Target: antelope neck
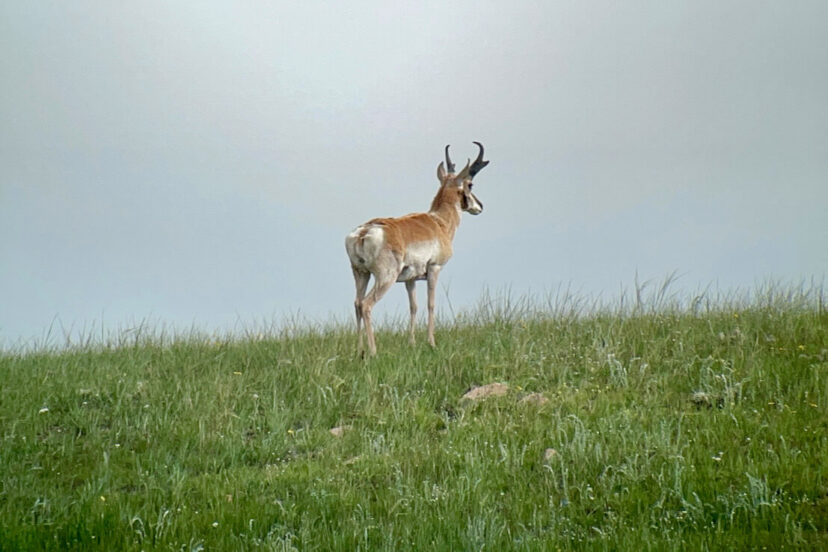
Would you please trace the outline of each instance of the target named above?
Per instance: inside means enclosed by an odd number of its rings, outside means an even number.
[[[446,198],[446,190],[441,188],[438,192],[433,201],[429,213],[446,231],[453,241],[455,232],[460,222],[460,214],[459,201],[454,198]]]

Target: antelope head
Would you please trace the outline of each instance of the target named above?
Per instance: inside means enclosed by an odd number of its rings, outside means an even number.
[[[437,175],[443,189],[457,194],[461,210],[473,215],[481,213],[483,209],[483,205],[472,191],[474,176],[490,162],[483,160],[484,149],[481,143],[475,141],[474,144],[478,146],[480,152],[473,163],[469,158],[466,165],[460,172],[455,174],[455,166],[449,155],[449,144],[445,148],[445,168],[442,161],[438,167]]]

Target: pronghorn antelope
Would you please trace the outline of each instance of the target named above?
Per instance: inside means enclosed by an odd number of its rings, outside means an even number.
[[[474,162],[468,160],[466,166],[457,174],[449,156],[448,145],[445,149],[445,168],[441,161],[436,171],[440,186],[427,213],[415,213],[396,218],[375,218],[357,227],[346,238],[345,244],[352,268],[356,286],[355,308],[357,329],[359,336],[359,351],[363,352],[363,338],[361,325],[363,321],[370,355],[376,355],[376,347],[371,318],[373,308],[395,282],[405,282],[410,308],[409,341],[413,344],[417,308],[415,282],[426,279],[428,295],[428,343],[434,347],[434,314],[436,283],[441,269],[452,255],[452,243],[463,210],[475,216],[484,210],[482,204],[472,192],[473,177],[490,162],[483,160],[484,150],[482,144],[475,142],[480,151]],[[373,288],[365,295],[371,274],[375,280]]]

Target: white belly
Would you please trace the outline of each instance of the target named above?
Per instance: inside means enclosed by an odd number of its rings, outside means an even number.
[[[403,262],[403,268],[397,279],[398,282],[406,281],[414,279],[424,279],[429,265],[434,264],[437,259],[440,252],[438,240],[433,241],[419,242],[411,244],[407,246]]]

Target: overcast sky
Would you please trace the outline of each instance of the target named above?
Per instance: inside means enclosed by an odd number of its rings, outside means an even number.
[[[828,258],[828,1],[481,2],[200,2],[3,2],[0,6],[0,347],[43,336],[49,326],[120,329],[145,319],[168,327],[214,331],[273,322],[295,313],[317,320],[352,316],[353,282],[344,248],[344,235],[366,219],[426,210],[437,187],[436,167],[448,142],[458,165],[476,153],[472,140],[483,141],[491,164],[477,176],[475,192],[486,207],[480,217],[465,216],[457,233],[454,258],[442,272],[438,303],[444,312],[473,305],[484,289],[541,292],[563,285],[588,294],[611,295],[634,281],[680,273],[678,287],[750,288],[762,280],[825,279]],[[398,285],[376,310],[402,313],[406,292]]]

